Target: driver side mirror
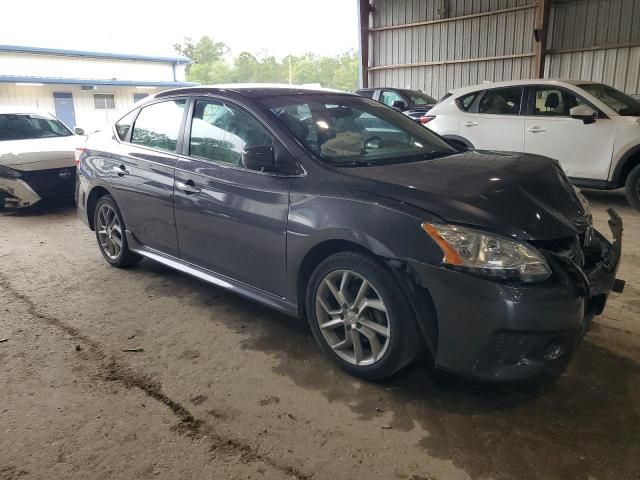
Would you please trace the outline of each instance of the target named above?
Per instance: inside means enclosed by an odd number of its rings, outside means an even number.
[[[274,153],[272,146],[255,146],[245,148],[242,153],[242,163],[247,169],[260,171],[261,172],[272,172],[276,170],[276,165]]]
[[[404,101],[400,100],[397,100],[392,103],[392,108],[402,111],[403,111],[407,110],[408,106],[407,105]]]
[[[86,135],[85,130],[79,127],[75,127],[74,129],[74,133],[77,135]]]
[[[596,112],[590,107],[586,105],[580,105],[570,109],[570,114],[571,118],[578,119],[582,120],[584,124],[590,124],[595,122]]]

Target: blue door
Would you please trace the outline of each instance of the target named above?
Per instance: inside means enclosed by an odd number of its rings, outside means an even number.
[[[60,120],[73,130],[76,126],[75,111],[72,93],[64,92],[53,92],[56,116]]]

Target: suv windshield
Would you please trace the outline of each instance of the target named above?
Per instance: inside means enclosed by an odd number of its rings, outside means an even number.
[[[438,102],[435,99],[427,95],[420,92],[409,90],[403,90],[402,92],[409,98],[410,102],[410,106],[432,105]]]
[[[284,124],[301,143],[317,157],[330,164],[344,166],[375,165],[391,163],[405,163],[450,155],[457,152],[446,143],[428,130],[402,114],[373,100],[355,96],[335,94],[310,94],[308,95],[289,95],[264,98],[262,102],[278,120]]]
[[[56,137],[65,137],[73,134],[59,121],[49,116],[35,114],[0,114],[0,141],[15,140],[34,139]]]
[[[608,106],[614,110],[620,115],[625,116],[635,116],[640,115],[640,101],[636,100],[630,96],[612,87],[602,84],[582,84],[580,87],[603,102]]]

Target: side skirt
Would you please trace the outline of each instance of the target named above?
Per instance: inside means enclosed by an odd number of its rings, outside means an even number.
[[[131,232],[126,229],[127,240],[130,250],[144,257],[186,274],[194,277],[216,286],[240,295],[291,316],[298,317],[298,307],[285,299],[211,271],[199,267],[172,256],[147,247],[139,243]]]
[[[575,185],[580,188],[594,189],[603,190],[611,190],[615,189],[620,188],[613,183],[606,180],[598,180],[583,178],[573,177],[569,177],[569,180]]]

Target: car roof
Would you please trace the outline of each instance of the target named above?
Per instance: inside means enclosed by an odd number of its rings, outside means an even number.
[[[449,90],[449,92],[457,95],[458,94],[493,88],[528,85],[555,85],[560,86],[569,84],[570,85],[581,85],[593,83],[598,83],[584,80],[566,79],[524,79],[522,80],[515,80],[495,82],[488,81],[480,84]]]
[[[336,94],[353,95],[355,94],[334,89],[325,88],[314,86],[280,84],[258,83],[238,83],[236,84],[225,84],[205,85],[194,87],[189,87],[167,90],[154,95],[154,98],[159,98],[171,95],[180,94],[197,94],[218,93],[228,91],[240,94],[249,97],[265,97],[283,95],[310,94],[324,94],[331,93]]]

